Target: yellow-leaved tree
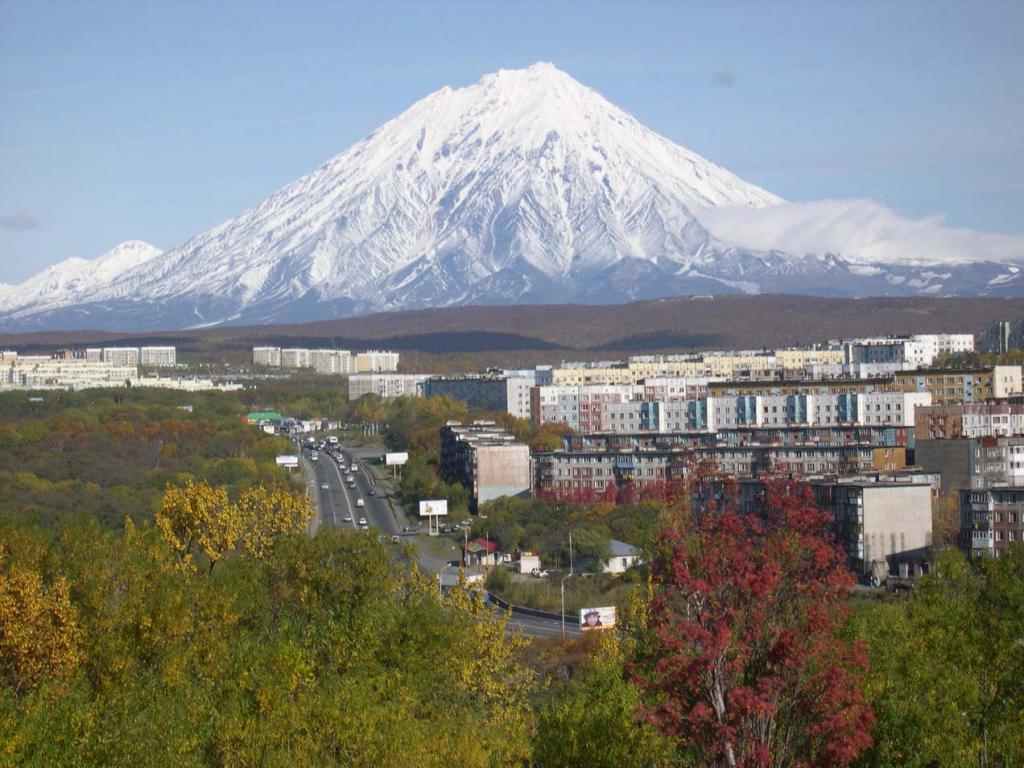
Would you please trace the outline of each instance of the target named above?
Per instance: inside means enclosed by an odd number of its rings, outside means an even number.
[[[304,530],[312,518],[313,509],[308,497],[282,487],[255,486],[244,492],[237,502],[230,502],[226,487],[214,487],[204,482],[195,483],[190,478],[184,486],[167,488],[155,520],[163,538],[175,553],[183,567],[191,567],[193,552],[197,549],[206,556],[211,571],[225,555],[241,547],[257,557],[262,557],[278,535]]]
[[[71,601],[69,584],[64,577],[57,577],[49,586],[45,583],[41,572],[30,564],[12,563],[6,546],[0,543],[0,686],[11,687],[16,696],[24,694],[44,679],[51,681],[68,679],[81,662],[80,637],[76,611]]]

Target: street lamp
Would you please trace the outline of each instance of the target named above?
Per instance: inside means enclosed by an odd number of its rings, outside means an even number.
[[[573,575],[573,567],[572,544],[571,531],[569,537],[570,570],[569,573],[562,577],[560,584],[561,606],[561,634],[563,641],[565,637],[565,618],[564,585],[566,580]]]

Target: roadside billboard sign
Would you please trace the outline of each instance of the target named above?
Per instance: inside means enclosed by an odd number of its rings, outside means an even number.
[[[580,610],[579,615],[580,626],[581,630],[586,631],[596,629],[605,629],[614,627],[616,620],[616,607],[598,607],[596,608],[585,608]]]
[[[447,503],[447,499],[443,500],[421,500],[419,503],[419,517],[428,517],[447,516],[448,512]]]
[[[276,458],[276,465],[289,468],[298,468],[298,456],[294,455],[278,455]]]
[[[390,452],[385,454],[385,462],[386,466],[404,466],[408,461],[409,456],[407,452]]]

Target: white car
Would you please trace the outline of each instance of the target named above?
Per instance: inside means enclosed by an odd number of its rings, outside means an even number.
[[[358,471],[358,466],[356,463],[352,463],[350,467],[350,472],[354,472]]]
[[[356,504],[357,508],[361,508],[365,507],[365,502],[363,498],[358,498],[356,502]]]
[[[352,522],[352,516],[348,515],[347,515],[342,518],[342,521],[347,523]]]
[[[368,525],[366,518],[359,518],[359,523],[360,527],[367,527]]]
[[[322,490],[329,490],[329,485],[326,483],[324,483],[320,486]]]

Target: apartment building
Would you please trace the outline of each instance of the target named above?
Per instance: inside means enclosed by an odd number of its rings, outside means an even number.
[[[1024,434],[1024,403],[1010,400],[992,400],[980,403],[957,403],[919,407],[915,413],[915,426],[917,436],[922,439],[952,439],[994,436],[1012,436]]]
[[[319,374],[332,375],[349,374],[354,372],[354,359],[349,350],[316,349],[311,351],[311,360],[314,371]]]
[[[505,496],[527,497],[531,492],[533,467],[529,446],[518,442],[508,433],[498,428],[493,421],[475,421],[468,425],[450,421],[441,431],[440,473],[447,481],[460,483],[471,492],[470,512],[477,513],[481,504]]]
[[[281,349],[278,347],[253,347],[253,365],[260,366],[277,367],[281,366]]]
[[[104,362],[94,362],[82,359],[56,359],[49,356],[9,356],[5,355],[0,364],[0,390],[29,389],[64,389],[79,390],[95,388],[130,386],[138,382],[138,367],[134,365],[120,365]]]
[[[431,377],[424,382],[424,397],[445,396],[465,402],[469,407],[495,411],[504,411],[518,418],[529,419],[531,415],[531,389],[536,385],[536,376],[531,372],[522,372],[530,375],[486,375],[451,377]]]
[[[908,363],[916,367],[928,366],[933,364],[938,355],[945,353],[955,354],[975,351],[974,336],[970,334],[918,334],[904,337],[885,337],[853,340],[844,343],[846,363]]]
[[[286,368],[311,368],[313,356],[311,350],[303,348],[283,348],[281,351],[281,367]]]
[[[631,451],[691,449],[701,447],[763,445],[787,446],[792,445],[866,445],[914,449],[914,429],[907,427],[888,427],[843,425],[838,427],[803,427],[731,429],[714,432],[699,431],[659,433],[643,432],[624,433],[570,434],[563,438],[565,451]]]
[[[413,374],[378,373],[374,374],[353,374],[348,377],[348,397],[351,402],[369,394],[377,395],[383,399],[390,399],[402,396],[411,396],[418,397],[423,395],[423,386],[428,376]]]
[[[107,364],[114,366],[138,366],[140,363],[140,349],[137,347],[104,347],[102,353],[102,361]]]
[[[392,372],[397,371],[399,362],[399,353],[388,351],[372,350],[358,353],[355,359],[355,373],[369,373]]]
[[[960,515],[960,546],[966,557],[997,556],[1003,554],[1011,547],[1024,540],[1024,485],[1013,485],[1004,487],[981,489],[961,489],[959,493]]]
[[[683,481],[695,463],[711,462],[721,472],[733,477],[746,478],[780,474],[805,477],[817,475],[845,475],[875,471],[898,471],[906,467],[905,447],[862,445],[768,445],[710,446],[705,445],[688,449],[620,450],[581,450],[534,453],[534,491],[542,497],[592,501],[625,491],[639,495],[663,491],[666,486]]]
[[[1024,349],[1024,320],[1011,320],[1007,321],[998,321],[984,325],[980,330],[979,337],[979,347],[982,351],[992,353],[1005,353],[1013,349]]]
[[[140,365],[150,367],[174,367],[176,364],[176,348],[172,346],[145,346],[139,348],[139,361]]]
[[[915,408],[932,403],[930,393],[879,392],[844,394],[814,394],[711,396],[689,400],[669,401],[638,400],[644,391],[635,387],[583,387],[579,388],[536,388],[532,415],[536,424],[559,420],[583,432],[609,432],[613,433],[715,431],[745,428],[767,427],[864,425],[871,426],[913,427]]]
[[[1018,436],[950,439],[916,439],[915,462],[925,471],[941,474],[942,491],[955,492],[961,489],[980,489],[1001,486],[1024,485],[1024,437]]]
[[[831,514],[833,531],[846,552],[849,567],[864,580],[873,578],[879,583],[890,577],[908,578],[921,575],[927,566],[932,542],[932,482],[925,476],[909,476],[861,475],[863,476],[811,478],[806,481],[818,506]],[[757,481],[741,481],[741,505],[748,508],[756,504],[765,486]]]
[[[1022,372],[1020,366],[994,366],[963,369],[921,369],[893,374],[892,389],[905,392],[930,392],[933,404],[944,404],[962,402],[971,403],[1007,397],[1022,392]]]

